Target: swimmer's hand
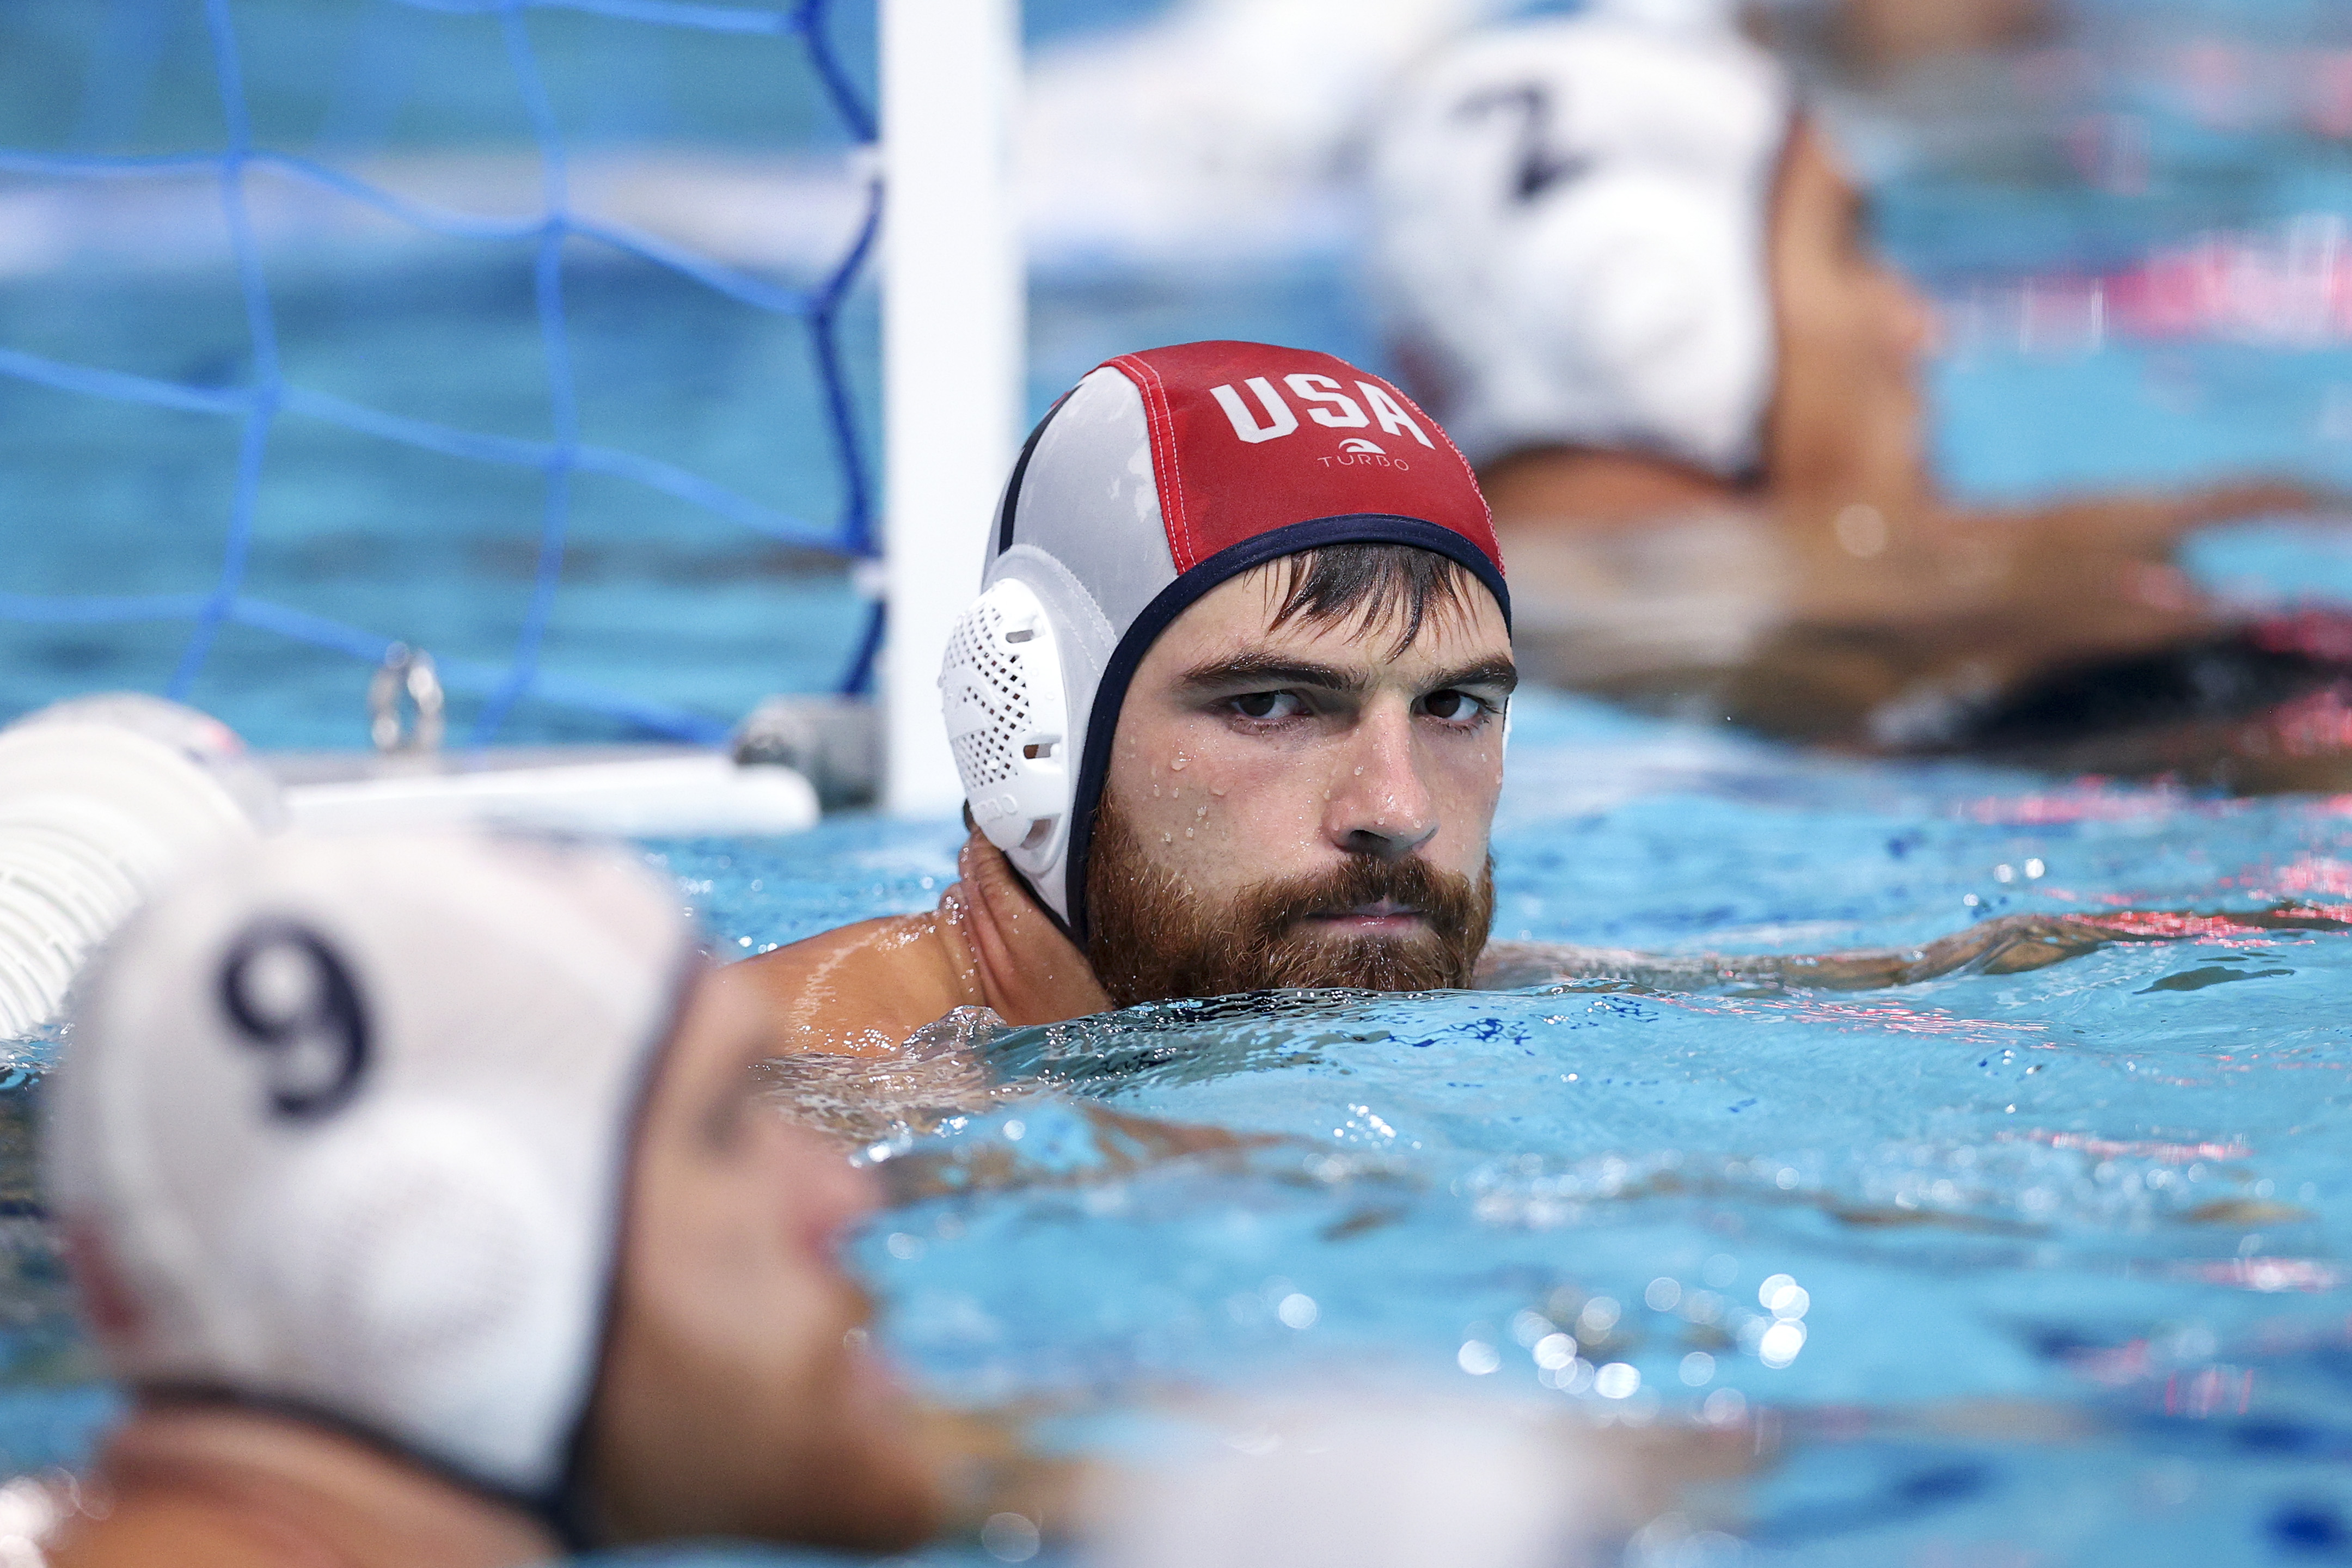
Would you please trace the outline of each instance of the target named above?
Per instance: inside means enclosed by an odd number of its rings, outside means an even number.
[[[2262,911],[2215,914],[2158,910],[2123,910],[2094,915],[2022,914],[1993,918],[1917,947],[1811,955],[1661,955],[1536,943],[1492,942],[1480,961],[1477,983],[1482,989],[1507,989],[1578,981],[1612,981],[1657,990],[1804,990],[1864,991],[1891,988],[1957,974],[2013,974],[2035,970],[2116,943],[2248,936],[2271,931],[2337,931],[2352,930],[2352,909],[2282,904]]]
[[[1007,1023],[1017,1026],[1058,1022],[1111,1010],[1113,1005],[1086,959],[1024,887],[1003,852],[975,831],[959,852],[960,881],[943,897],[940,913],[961,935],[986,1004]]]

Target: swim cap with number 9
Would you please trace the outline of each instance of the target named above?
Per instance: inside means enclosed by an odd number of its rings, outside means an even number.
[[[657,1047],[670,1032],[696,951],[674,894],[622,854],[453,837],[314,837],[292,833],[189,876],[127,925],[84,983],[46,1109],[45,1177],[101,1346],[114,1375],[142,1391],[182,1391],[309,1410],[366,1431],[482,1489],[551,1508],[597,1372],[635,1110]]]

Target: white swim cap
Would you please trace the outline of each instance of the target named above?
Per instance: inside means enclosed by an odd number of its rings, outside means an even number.
[[[85,1299],[111,1372],[132,1387],[280,1407],[360,1431],[484,1489],[555,1516],[598,1370],[636,1113],[655,1056],[673,1027],[696,954],[673,892],[622,853],[424,835],[320,838],[295,832],[188,875],[133,920],[91,968],[45,1108],[44,1173],[49,1205],[82,1264]]]
[[[1643,449],[1731,479],[1756,468],[1775,375],[1775,324],[1768,248],[1771,197],[1794,104],[1787,76],[1768,54],[1722,26],[1665,26],[1601,14],[1480,30],[1439,56],[1412,80],[1382,123],[1372,157],[1381,283],[1393,333],[1429,384],[1418,389],[1475,465],[1533,447]]]

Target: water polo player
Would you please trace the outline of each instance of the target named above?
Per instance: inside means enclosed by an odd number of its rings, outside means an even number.
[[[901,1398],[863,1350],[866,1302],[832,1257],[835,1236],[868,1206],[859,1175],[763,1107],[748,1068],[769,1051],[759,1008],[702,963],[669,889],[619,855],[427,837],[320,840],[289,835],[184,882],[133,921],[89,978],[45,1109],[45,1179],[96,1341],[134,1403],[104,1450],[96,1480],[111,1509],[68,1520],[47,1559],[62,1568],[156,1564],[516,1564],[546,1561],[564,1546],[720,1535],[891,1548],[926,1535],[939,1505]]]
[[[1384,116],[1374,163],[1385,286],[1409,375],[1481,470],[1515,578],[1521,658],[1541,678],[1844,747],[1894,752],[1965,750],[2103,771],[2182,770],[2251,788],[2340,777],[2352,747],[2352,708],[2255,718],[2280,702],[2352,682],[2352,629],[2337,622],[2243,626],[2194,588],[2170,561],[2178,538],[2200,523],[2314,504],[2287,486],[2249,486],[2178,500],[2114,499],[2023,513],[1965,513],[1940,500],[1928,470],[1918,363],[1934,331],[1928,308],[1868,244],[1859,203],[1777,63],[1727,30],[1672,30],[1603,16],[1528,22],[1475,33],[1430,64]]]
[[[946,717],[976,828],[961,857],[962,878],[933,913],[863,921],[746,962],[797,1049],[855,1055],[885,1053],[959,1006],[989,1006],[1012,1024],[1045,1023],[1148,1000],[1296,986],[1407,989],[1529,984],[1558,975],[1611,973],[1705,985],[1742,978],[1847,988],[1897,984],[1973,963],[2023,968],[2110,939],[2095,921],[1990,921],[1919,951],[1830,957],[1678,960],[1487,942],[1493,902],[1487,838],[1503,777],[1505,715],[1514,684],[1509,595],[1485,502],[1469,468],[1435,423],[1388,382],[1325,354],[1252,343],[1209,342],[1126,355],[1093,371],[1046,416],[1024,451],[993,520],[983,594],[955,628],[942,679]]]

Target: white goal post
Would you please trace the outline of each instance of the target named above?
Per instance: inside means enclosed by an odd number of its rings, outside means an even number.
[[[943,731],[937,681],[950,626],[977,592],[989,518],[1016,447],[1024,399],[1025,273],[1013,164],[1021,67],[1018,0],[880,0],[881,139],[886,193],[882,265],[886,635],[881,677],[885,808],[898,815],[936,816],[953,811],[963,796]]]

